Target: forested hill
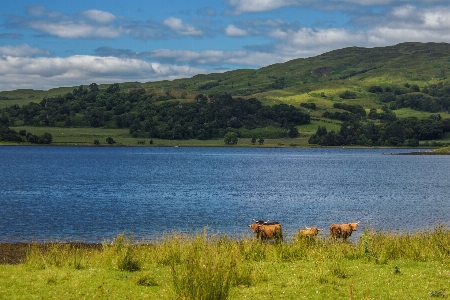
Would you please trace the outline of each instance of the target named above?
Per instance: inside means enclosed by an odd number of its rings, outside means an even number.
[[[0,93],[1,124],[4,128],[21,125],[44,126],[111,128],[128,128],[131,136],[169,139],[206,139],[222,137],[228,132],[234,132],[239,136],[252,136],[252,130],[259,128],[278,128],[272,137],[297,136],[302,125],[313,122],[318,130],[311,133],[310,143],[324,145],[418,145],[419,141],[443,139],[449,131],[450,85],[447,80],[450,58],[450,44],[440,43],[404,43],[395,46],[372,48],[353,47],[332,51],[312,58],[298,59],[265,67],[257,70],[239,70],[175,80],[143,83],[113,83],[105,85],[92,84],[68,88],[57,88],[47,91],[19,90]],[[326,129],[328,121],[339,125],[339,130]],[[270,136],[257,136],[265,139]]]

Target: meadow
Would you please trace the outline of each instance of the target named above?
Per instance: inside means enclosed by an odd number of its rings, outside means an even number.
[[[329,240],[324,234],[314,239],[293,239],[280,244],[256,241],[252,236],[236,239],[206,231],[195,234],[172,233],[153,241],[134,241],[132,235],[124,233],[118,236],[111,242],[105,242],[97,247],[83,247],[66,243],[28,244],[24,262],[14,265],[0,264],[0,299],[212,299],[436,299],[449,298],[450,262],[450,229],[440,225],[431,230],[405,233],[364,231],[358,239],[345,242]]]
[[[223,139],[198,140],[197,139],[181,140],[174,140],[151,138],[135,138],[130,135],[128,129],[81,128],[42,127],[30,126],[14,126],[10,128],[18,132],[21,130],[40,136],[46,133],[50,133],[53,138],[52,145],[91,146],[95,146],[94,141],[98,140],[100,146],[110,145],[106,142],[106,138],[111,137],[116,141],[113,145],[118,146],[213,146],[225,146]],[[261,146],[258,142],[260,135],[266,136],[275,135],[279,129],[269,127],[251,130],[242,130],[243,137],[238,139],[238,146],[274,147],[293,146],[300,146],[305,147],[309,145],[308,140],[309,136],[317,131],[317,127],[324,122],[319,121],[312,121],[310,124],[299,126],[299,137],[295,138],[266,138]],[[251,139],[252,135],[256,137],[256,143],[252,144]]]

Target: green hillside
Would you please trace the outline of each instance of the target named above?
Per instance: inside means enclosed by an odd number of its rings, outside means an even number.
[[[289,97],[295,96],[297,100],[290,100],[296,102],[301,102],[314,97],[316,93],[323,92],[331,98],[339,91],[349,89],[358,93],[359,98],[372,97],[367,92],[367,88],[372,85],[387,85],[408,83],[423,86],[429,83],[434,83],[447,79],[446,73],[450,72],[450,44],[444,43],[404,43],[393,46],[372,48],[351,47],[332,51],[312,58],[296,59],[283,63],[271,65],[257,70],[245,69],[206,75],[197,75],[191,78],[143,83],[120,83],[121,89],[130,89],[138,87],[153,89],[162,93],[170,91],[175,95],[185,92],[192,97],[199,92],[208,93],[226,92],[236,96],[256,96],[263,99],[270,100],[288,101]],[[32,90],[26,90],[4,91],[0,92],[0,99],[39,101],[44,97],[52,96],[72,91],[73,87],[62,87],[46,91]],[[1,105],[8,104],[4,100]],[[282,84],[279,78],[284,78]]]
[[[243,100],[255,99],[265,107],[282,104],[286,104],[311,116],[310,123],[290,123],[284,126],[296,126],[302,138],[312,136],[321,125],[325,126],[328,130],[339,131],[343,122],[365,122],[370,119],[376,124],[414,118],[420,120],[434,118],[438,121],[450,119],[450,86],[447,81],[450,59],[450,44],[442,43],[403,43],[394,46],[371,48],[351,47],[333,51],[311,58],[297,59],[255,70],[244,69],[174,80],[142,83],[132,82],[115,84],[122,94],[138,94],[154,105],[189,105],[198,101],[199,97],[218,99],[224,94]],[[60,95],[70,101],[81,87],[60,87],[46,91],[32,90],[0,91],[0,107],[7,116],[6,107],[21,107],[31,102],[40,103],[44,99],[48,102]],[[24,121],[18,116],[12,126],[97,127],[106,128],[115,128],[117,124],[106,121],[96,125],[86,125],[85,110],[76,112],[71,121],[62,122],[55,119],[52,123],[41,124]],[[264,135],[259,128],[269,126],[283,126],[281,115],[270,122],[260,120],[251,124],[246,118],[242,127],[231,125],[247,136],[253,136],[252,130],[258,129],[258,135]],[[447,124],[443,124],[438,135],[416,134],[414,138],[422,137],[420,141],[448,138]],[[132,104],[124,112],[137,114],[142,105]],[[112,84],[98,85],[99,92],[105,92]],[[264,138],[275,138],[283,135],[273,132]],[[407,121],[409,127],[426,126]],[[102,104],[97,104],[87,107],[89,111]],[[210,137],[220,137],[226,130],[219,133]],[[351,110],[364,110],[362,115]],[[103,108],[104,112],[115,110],[111,108]],[[229,117],[233,119],[237,117],[232,112]],[[84,92],[88,91],[88,86],[83,86]],[[126,103],[128,96],[121,96]],[[182,139],[193,137],[185,134]],[[184,126],[184,121],[177,125]],[[124,127],[129,128],[131,123]]]

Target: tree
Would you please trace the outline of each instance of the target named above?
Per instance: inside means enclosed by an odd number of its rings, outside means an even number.
[[[264,143],[264,139],[262,138],[261,137],[258,141],[259,145],[263,145]]]
[[[234,132],[228,132],[224,137],[224,141],[226,145],[233,145],[237,144],[238,140],[238,135]]]
[[[251,142],[253,144],[257,143],[256,142],[256,138],[254,137],[252,137]]]
[[[357,95],[356,94],[355,92],[352,92],[348,90],[346,90],[346,91],[340,94],[339,95],[340,98],[345,99],[355,99]]]
[[[380,86],[370,86],[368,91],[371,93],[381,93],[383,92],[383,88]]]
[[[91,83],[89,86],[91,92],[98,92],[99,90],[99,88],[97,84],[95,83]]]
[[[114,144],[115,142],[113,138],[111,137],[107,137],[106,140],[107,143],[110,144]]]
[[[377,119],[378,115],[377,110],[376,108],[371,108],[369,113],[368,116],[369,119]]]
[[[292,138],[298,137],[299,133],[297,127],[294,126],[290,128],[288,134],[289,137]]]
[[[50,144],[52,142],[53,138],[51,134],[49,133],[44,133],[40,138],[40,140],[39,138],[40,143],[45,144]]]

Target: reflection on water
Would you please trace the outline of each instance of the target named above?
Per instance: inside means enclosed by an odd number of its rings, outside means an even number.
[[[410,150],[374,149],[293,149],[225,148],[63,147],[9,147],[0,147],[0,233],[0,241],[35,240],[69,240],[100,241],[111,238],[124,231],[132,232],[137,239],[148,239],[172,231],[196,232],[205,228],[233,236],[250,235],[247,225],[254,218],[280,221],[289,237],[299,228],[314,226],[327,229],[331,223],[360,221],[359,234],[365,227],[377,230],[412,230],[432,228],[439,223],[449,223],[450,209],[448,180],[450,173],[450,156],[407,156],[391,154]]]

